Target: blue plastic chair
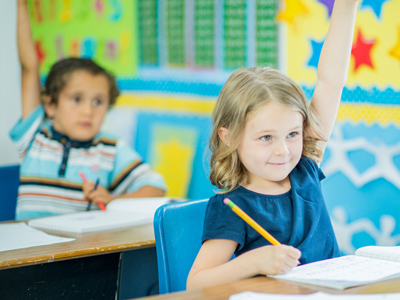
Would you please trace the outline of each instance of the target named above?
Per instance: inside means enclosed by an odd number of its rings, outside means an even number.
[[[201,247],[201,240],[204,224],[204,217],[208,199],[204,199],[163,205],[157,209],[154,219],[154,227],[156,246],[158,267],[159,287],[159,293],[162,294],[186,290],[186,280],[192,265]]]
[[[6,221],[15,219],[15,213],[17,197],[18,193],[19,182],[19,165],[13,165],[11,166],[4,166],[0,167],[0,221]]]

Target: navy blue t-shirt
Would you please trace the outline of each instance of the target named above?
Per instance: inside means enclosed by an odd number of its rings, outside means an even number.
[[[302,253],[300,260],[301,264],[339,256],[339,250],[330,219],[324,201],[321,190],[320,181],[326,177],[315,162],[307,157],[303,156],[298,164],[289,175],[291,186],[291,190],[284,194],[278,195],[267,195],[256,193],[239,186],[233,191],[223,194],[217,194],[210,198],[206,211],[202,241],[210,239],[230,239],[239,243],[235,253],[236,256],[253,249],[270,244],[267,240],[240,218],[222,201],[227,197],[264,228],[282,244],[291,245],[299,249]]]

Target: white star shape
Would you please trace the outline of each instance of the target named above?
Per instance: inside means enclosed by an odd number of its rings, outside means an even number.
[[[395,156],[400,154],[400,143],[390,146],[384,144],[374,145],[368,142],[365,138],[361,137],[353,139],[344,140],[340,126],[336,125],[332,136],[327,146],[331,152],[331,157],[322,167],[324,172],[327,177],[337,172],[340,172],[350,179],[356,187],[361,187],[367,183],[379,178],[384,178],[400,189],[400,171],[395,165],[393,160]],[[347,153],[359,149],[367,151],[375,156],[376,163],[371,167],[362,173],[359,173],[348,157]]]

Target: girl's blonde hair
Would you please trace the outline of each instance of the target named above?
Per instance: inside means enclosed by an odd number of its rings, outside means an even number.
[[[244,128],[251,114],[271,101],[275,101],[300,113],[303,117],[303,154],[319,163],[322,158],[322,150],[317,146],[317,141],[326,141],[320,130],[318,121],[311,110],[302,90],[294,81],[279,71],[268,67],[262,68],[242,68],[234,71],[222,88],[213,111],[212,118],[214,124],[209,144],[211,152],[210,164],[211,168],[210,175],[211,183],[221,189],[224,193],[233,190],[238,184],[242,185],[248,183],[248,172],[240,160],[237,149]],[[218,135],[218,130],[222,127],[228,129],[228,145],[223,142]],[[312,136],[308,135],[311,131]]]

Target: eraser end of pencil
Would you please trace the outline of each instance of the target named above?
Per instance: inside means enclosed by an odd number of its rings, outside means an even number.
[[[84,183],[86,183],[87,180],[86,179],[84,175],[81,171],[78,171],[78,173]]]
[[[223,201],[223,203],[230,207],[232,210],[235,206],[235,205],[229,198],[225,198]]]

